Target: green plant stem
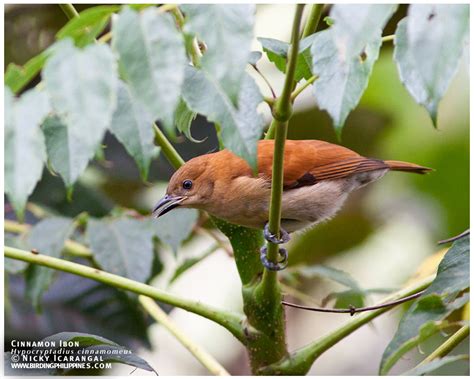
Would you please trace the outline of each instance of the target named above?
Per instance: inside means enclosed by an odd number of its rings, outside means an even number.
[[[324,7],[324,4],[313,4],[312,6],[306,23],[301,36],[301,40],[316,32],[317,27]]]
[[[43,266],[84,277],[121,289],[147,296],[159,301],[191,312],[213,321],[219,324],[231,332],[239,341],[245,341],[245,337],[242,326],[243,316],[237,313],[221,310],[204,304],[199,301],[188,300],[155,288],[149,285],[126,278],[91,267],[41,254],[34,253],[6,246],[4,248],[4,255],[9,258],[23,261]]]
[[[387,42],[394,41],[395,35],[390,35],[382,37],[382,43]]]
[[[381,308],[376,310],[355,316],[350,320],[339,328],[335,330],[302,348],[299,349],[292,353],[288,358],[284,359],[277,363],[264,368],[260,372],[260,374],[297,375],[303,375],[307,373],[316,359],[323,353],[333,346],[338,342],[369,322],[393,308]],[[401,290],[381,301],[383,303],[396,300],[416,293],[423,290],[429,286],[434,279],[435,275],[432,275],[409,287]]]
[[[72,19],[76,17],[79,17],[79,14],[72,4],[58,4],[67,17],[68,19]]]
[[[292,110],[291,95],[295,72],[299,45],[299,32],[304,5],[298,4],[296,8],[293,24],[291,40],[291,50],[289,54],[289,58],[283,90],[280,97],[276,101],[273,114],[274,119],[270,128],[275,130],[275,138],[273,160],[272,175],[271,194],[269,216],[269,231],[278,237],[280,233],[280,225],[282,202],[283,184],[284,172],[283,168],[284,158],[284,148],[287,135],[288,121],[292,114]],[[275,285],[277,278],[276,272],[265,270],[262,282],[262,289],[266,288],[273,294]],[[268,243],[268,260],[275,262],[278,260],[278,245],[270,243]]]
[[[318,76],[314,75],[308,79],[303,85],[293,91],[291,95],[291,101],[294,102],[297,97],[302,92],[313,83],[318,79]]]
[[[143,307],[152,317],[172,334],[198,361],[214,375],[219,376],[230,376],[230,374],[207,352],[193,341],[189,339],[189,337],[179,329],[162,309],[156,304],[154,300],[146,296],[141,295],[137,298]]]
[[[441,358],[445,356],[461,343],[465,338],[469,336],[470,330],[470,325],[466,325],[461,327],[458,331],[451,336],[442,344],[436,349],[417,366],[423,365],[432,361],[438,358]]]
[[[177,169],[185,163],[183,159],[168,140],[162,131],[158,127],[156,124],[153,124],[153,127],[155,135],[155,140],[159,147],[160,146],[164,154],[172,166]]]

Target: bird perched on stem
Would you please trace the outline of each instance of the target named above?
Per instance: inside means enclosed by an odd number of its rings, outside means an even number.
[[[422,174],[429,172],[429,168],[406,162],[366,158],[345,147],[318,140],[287,140],[285,144],[284,159],[284,189],[282,197],[282,206],[280,240],[268,232],[269,203],[270,199],[274,145],[274,140],[263,140],[258,142],[258,166],[257,175],[253,174],[252,170],[245,160],[226,150],[200,156],[190,160],[177,170],[170,180],[166,194],[158,203],[153,211],[154,217],[159,217],[177,207],[198,208],[231,223],[253,228],[264,229],[265,238],[272,243],[286,243],[289,239],[289,233],[317,224],[335,215],[351,192],[382,177],[389,171],[401,171]],[[267,268],[277,270],[281,266],[273,266],[262,256],[262,261]]]

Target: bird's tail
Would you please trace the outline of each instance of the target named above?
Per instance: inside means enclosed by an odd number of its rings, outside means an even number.
[[[420,174],[425,174],[431,171],[432,171],[432,169],[411,163],[399,161],[390,160],[386,160],[385,163],[389,166],[390,170],[396,171],[400,171],[409,172]]]

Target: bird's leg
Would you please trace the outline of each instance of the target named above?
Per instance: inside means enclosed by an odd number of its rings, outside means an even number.
[[[288,254],[286,249],[284,248],[279,248],[279,254],[282,258],[279,262],[275,263],[268,260],[267,255],[267,248],[268,247],[264,246],[260,249],[260,258],[262,263],[268,270],[273,271],[279,271],[285,269],[288,263]]]
[[[268,260],[267,255],[267,247],[263,246],[260,251],[260,256],[262,264],[270,271],[278,271],[282,270],[287,267],[288,261],[288,251],[284,248],[279,248],[278,252],[281,258],[279,262],[275,263]],[[275,234],[272,234],[269,230],[269,225],[267,221],[264,228],[264,236],[266,240],[274,244],[282,244],[287,242],[290,240],[290,236],[288,232],[281,228],[280,229],[280,239],[277,238]]]
[[[280,229],[280,239],[277,239],[276,235],[271,233],[269,230],[269,226],[268,221],[265,225],[264,230],[264,236],[266,240],[274,244],[282,244],[286,243],[290,240],[290,236],[288,232],[281,228]]]

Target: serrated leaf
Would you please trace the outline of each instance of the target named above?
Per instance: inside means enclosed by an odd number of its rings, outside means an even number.
[[[257,38],[270,61],[274,63],[277,68],[282,72],[285,73],[288,56],[288,52],[291,45],[285,42],[269,38]],[[312,59],[310,49],[312,43],[316,35],[313,34],[300,41],[299,48],[295,70],[295,76],[294,80],[298,82],[303,79],[309,79],[312,75]]]
[[[470,358],[468,354],[463,354],[459,355],[451,356],[446,356],[432,361],[416,367],[402,374],[404,376],[422,376],[430,373],[447,365],[458,363],[462,361],[466,361],[466,375],[469,371],[469,362]]]
[[[206,43],[207,49],[201,60],[202,68],[218,82],[233,104],[237,104],[240,89],[249,57],[251,44],[253,37],[253,28],[255,17],[255,5],[247,4],[186,4],[181,6],[186,16],[185,31],[194,34]]]
[[[145,282],[150,276],[153,259],[152,231],[147,226],[145,221],[133,219],[93,220],[88,221],[87,234],[90,243],[90,247],[93,252],[94,260],[106,271],[138,281]]]
[[[469,32],[469,5],[416,4],[409,7],[407,18],[399,22],[396,33],[394,58],[397,63],[400,77],[404,85],[416,101],[427,109],[435,125],[437,116],[438,104],[446,92],[456,72],[463,53],[464,45]]]
[[[331,9],[330,15],[335,24],[331,28],[334,32],[334,37],[337,46],[341,46],[345,51],[345,55],[349,57],[353,57],[361,54],[368,42],[375,40],[381,36],[382,30],[387,22],[396,10],[398,5],[390,4],[335,4]]]
[[[64,26],[60,29],[56,35],[57,40],[69,37],[72,37],[77,47],[83,47],[93,42],[98,35],[104,30],[112,14],[120,9],[120,5],[103,5],[101,6],[96,6],[87,9],[79,13],[78,17],[73,18]]]
[[[179,101],[184,74],[184,69],[187,63],[183,36],[178,31],[170,15],[157,13],[156,9],[150,8],[138,13],[127,7],[121,11],[117,21],[113,23],[113,47],[118,52],[121,69],[132,91],[133,97],[142,102],[154,119],[160,119],[169,133],[174,133],[174,113]]]
[[[196,118],[197,114],[191,110],[190,110],[185,101],[181,98],[175,112],[175,123],[178,130],[182,133],[184,133],[187,138],[191,141],[195,143],[202,143],[205,139],[200,141],[193,138],[191,131],[192,121]]]
[[[318,32],[311,49],[313,60],[313,73],[319,77],[313,85],[315,98],[319,107],[328,112],[332,119],[336,132],[340,135],[345,121],[350,111],[355,108],[367,86],[373,66],[378,57],[381,44],[380,36],[366,43],[363,60],[359,55],[348,56],[345,49],[345,45],[337,45],[332,29]]]
[[[319,107],[325,110],[330,114],[337,134],[341,134],[344,123],[348,115],[357,105],[367,85],[374,64],[378,57],[381,44],[382,29],[397,7],[393,5],[358,5],[336,4],[331,9],[331,17],[335,22],[331,28],[315,34],[311,50],[313,59],[312,72],[319,77],[313,86],[316,99]],[[354,19],[359,20],[355,24]]]
[[[17,65],[11,62],[7,67],[4,80],[6,85],[16,94],[24,88],[40,71],[47,59],[49,55],[49,49],[42,52],[29,60],[22,66]]]
[[[141,104],[136,102],[133,98],[128,87],[125,83],[119,82],[117,97],[117,105],[112,118],[111,131],[124,146],[129,154],[133,157],[138,167],[143,180],[147,179],[151,160],[158,155],[159,150],[154,144],[154,134],[152,126],[154,121],[153,117],[144,108]]]
[[[184,240],[187,239],[198,219],[198,212],[194,209],[186,209],[176,209],[171,212],[164,215],[158,219],[150,219],[150,228],[157,237],[163,242],[168,244],[173,250],[176,253]]]
[[[183,88],[183,97],[189,107],[194,111],[206,116],[209,121],[220,125],[222,141],[225,147],[248,162],[251,167],[256,167],[256,159],[257,143],[263,131],[264,121],[262,117],[257,111],[258,104],[263,100],[261,93],[252,78],[247,75],[244,75],[238,101],[239,109],[235,108],[218,83],[208,73],[187,66],[185,82]]]
[[[423,296],[415,301],[401,319],[398,329],[394,337],[385,350],[382,359],[380,366],[380,373],[386,374],[390,369],[403,354],[408,346],[412,347],[409,341],[416,341],[422,329],[427,323],[439,321],[445,319],[448,315],[468,302],[470,293],[466,293],[461,297],[451,300],[455,295],[469,286],[469,235],[455,242],[451,249],[445,255],[439,266],[436,278],[427,290]]]
[[[46,64],[43,73],[43,77],[47,91],[50,96],[54,109],[62,125],[55,124],[55,128],[49,131],[60,133],[57,135],[49,134],[50,143],[56,144],[61,142],[66,144],[67,148],[54,147],[62,153],[68,152],[69,157],[65,156],[70,166],[60,165],[58,160],[55,168],[63,179],[67,187],[71,187],[85,168],[89,160],[93,157],[97,147],[100,143],[106,130],[110,126],[112,115],[116,105],[117,72],[115,59],[108,45],[90,45],[82,50],[74,47],[71,38],[56,43],[51,57]]]
[[[65,241],[69,238],[73,230],[73,220],[68,218],[58,217],[53,217],[42,220],[31,229],[28,238],[28,244],[30,248],[42,254],[57,258],[61,256]],[[26,295],[36,309],[39,310],[40,302],[43,294],[49,287],[53,280],[55,270],[37,265],[31,264],[28,268],[26,274]]]
[[[128,349],[112,341],[100,336],[84,333],[66,332],[62,332],[43,339],[43,341],[56,342],[56,346],[60,346],[60,342],[78,342],[80,347],[71,349],[71,357],[90,356],[94,356],[101,357],[101,362],[114,362],[121,363],[146,370],[156,372],[145,360],[133,353]]]
[[[288,55],[288,51],[290,46],[288,43],[271,38],[257,38],[261,45],[269,60],[274,63],[279,70],[284,73],[286,72],[286,63]]]
[[[33,191],[42,174],[44,161],[46,157],[46,152],[44,138],[40,128],[41,123],[50,111],[50,105],[46,94],[33,89],[23,94],[20,99],[15,100],[9,88],[5,86],[5,138],[4,167],[5,191],[19,219],[23,219],[25,207],[28,197]]]

